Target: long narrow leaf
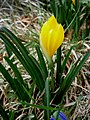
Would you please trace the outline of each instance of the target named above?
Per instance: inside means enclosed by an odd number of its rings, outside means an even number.
[[[41,88],[43,91],[44,85],[44,80],[42,72],[40,69],[39,65],[37,61],[34,60],[34,62],[31,58],[33,57],[30,58],[28,55],[28,52],[24,46],[23,45],[18,39],[11,31],[4,27],[2,27],[1,30],[2,31],[10,38],[10,40],[16,44],[16,48],[17,46],[24,58],[27,62],[31,68],[32,70],[33,73],[34,71],[33,76],[35,76],[36,80],[35,78],[35,81],[41,91]],[[31,71],[30,69],[30,71],[29,74]],[[34,63],[36,62],[36,64]]]
[[[44,82],[42,73],[40,72],[40,68],[36,66],[38,66],[38,64],[34,64],[34,63],[30,57],[26,55],[28,54],[24,53],[24,56],[22,52],[22,56],[20,53],[16,47],[17,46],[13,46],[15,45],[2,33],[0,33],[0,36],[2,39],[9,47],[15,54],[20,61],[24,66],[33,79],[34,81],[35,79],[35,82],[40,90],[42,91],[44,87]]]
[[[29,54],[25,47],[23,45],[17,37],[9,30],[5,27],[1,27],[0,30],[2,32],[6,34],[12,41],[13,42],[17,45],[15,46],[18,46],[18,48],[23,50],[23,53],[28,54]]]
[[[9,47],[5,44],[5,47],[9,57],[11,57],[12,53],[12,52]]]
[[[58,108],[54,108],[50,106],[49,107],[45,106],[32,104],[26,102],[22,102],[19,104],[23,105],[27,105],[25,106],[31,107],[29,106],[36,108],[47,110],[52,110],[50,111],[57,110],[58,110]]]
[[[25,47],[23,45],[19,40],[11,31],[4,27],[2,27],[1,30],[7,35],[8,35],[12,42],[14,42],[20,51],[21,53],[27,61],[28,62],[30,63],[31,62],[30,66],[31,65],[33,69],[33,70],[37,70],[38,72],[38,74],[41,74],[39,72],[40,70],[38,62],[35,64],[33,64],[33,59],[32,61],[28,55],[29,54]],[[42,75],[43,74],[40,75],[41,77]],[[34,67],[35,67],[35,68],[34,69]],[[37,73],[37,72],[36,71],[36,73]],[[35,73],[34,72],[34,74],[35,74]],[[42,78],[43,78],[44,77],[42,77]]]
[[[0,62],[0,71],[6,80],[7,80],[11,87],[16,93],[19,98],[20,100],[21,98],[17,90],[17,86],[15,82],[15,79],[12,78],[8,72]]]
[[[79,72],[90,55],[90,50],[88,50],[88,51],[78,65],[74,67],[74,69],[70,71],[72,73],[69,75],[69,77],[66,77],[64,80],[64,81],[67,81],[64,84],[62,84],[62,86],[61,86],[61,93],[60,93],[61,95],[65,95],[66,91],[68,90],[72,82],[74,79],[76,77],[79,71]],[[64,88],[62,89],[62,87]],[[63,86],[64,86],[64,87]]]
[[[15,120],[15,112],[12,110],[10,110],[9,113],[9,120]]]
[[[29,69],[29,65],[27,65],[28,63],[27,64],[23,57],[17,49],[12,43],[4,34],[0,33],[0,37],[8,46],[15,54],[20,61],[29,73],[30,73]],[[30,69],[31,70],[31,74],[32,78],[34,78],[32,70]]]
[[[40,46],[36,45],[35,47],[37,52],[40,63],[40,65],[42,69],[43,73],[45,77],[45,80],[47,78],[48,74],[45,61],[42,54],[40,50]]]
[[[17,68],[9,59],[8,57],[5,57],[5,59],[6,60],[14,72],[14,73],[17,78],[14,82],[16,85],[15,84],[18,93],[19,93],[19,96],[22,96],[20,97],[22,101],[23,98],[24,100],[30,100],[31,97],[30,96],[29,94],[27,94],[26,90],[28,91],[29,89],[28,86],[25,84],[25,82],[24,82],[22,77]],[[22,86],[24,86],[24,88]],[[25,90],[25,89],[27,89]],[[24,93],[24,94],[23,93]]]
[[[25,97],[24,98],[25,94],[23,94],[24,92],[24,90],[22,90],[22,88],[21,84],[16,80],[18,79],[13,79],[8,72],[0,62],[0,71],[6,80],[7,80],[11,87],[16,93],[19,98],[19,99],[24,100],[28,99]],[[21,93],[22,93],[22,94],[21,95]]]
[[[60,84],[61,80],[62,73],[61,68],[61,46],[60,46],[57,51],[57,64],[56,77],[56,82]]]
[[[9,82],[10,86],[12,86],[12,88],[15,92],[16,90],[16,89],[14,85],[14,80],[13,79],[8,72],[0,62],[0,71],[6,80]]]
[[[7,114],[7,113],[4,108],[0,105],[0,113],[3,118],[3,120],[9,120],[9,118]]]
[[[23,101],[26,100],[27,101],[24,94],[26,93],[23,91],[22,85],[18,82],[17,78],[14,78],[14,83],[16,90],[17,91],[15,91],[18,96],[19,99]]]
[[[82,60],[80,61],[80,57],[78,61],[76,61],[76,63],[71,68],[69,72],[65,78],[65,79],[63,79],[62,84],[60,85],[60,89],[55,97],[54,102],[58,101],[57,102],[59,104],[61,102],[64,96],[68,89],[68,90],[72,82],[72,83],[77,74],[78,74],[78,72],[79,72],[90,55],[90,50],[88,50],[88,52],[85,55]],[[61,98],[62,98],[62,99],[60,99],[60,96],[62,96]],[[79,62],[80,61],[80,62]]]
[[[72,46],[66,56],[63,62],[61,67],[62,71],[62,74],[64,70],[68,59],[69,59],[69,56],[73,48],[73,46]]]
[[[29,92],[27,88],[26,90],[26,87],[22,85],[23,89],[25,92],[25,94],[27,94],[31,100],[35,101],[32,97],[31,95],[33,94],[30,94],[30,89]],[[29,100],[29,99],[28,98],[28,100]]]
[[[86,62],[90,55],[90,50],[88,50],[88,51],[83,58],[75,69],[74,76],[73,74],[72,79],[74,79],[83,66],[85,62]]]
[[[17,65],[14,65],[11,61],[11,59],[10,61],[8,57],[4,57],[7,62],[10,66],[14,72],[16,76],[21,84],[25,85],[25,84],[21,75],[16,66]]]

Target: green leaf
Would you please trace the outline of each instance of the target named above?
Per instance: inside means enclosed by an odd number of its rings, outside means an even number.
[[[23,90],[25,91],[25,95],[26,93],[32,101],[36,101],[32,98],[31,94],[32,96],[32,94],[29,89],[29,92],[27,88],[26,90],[26,87],[23,85],[22,84]],[[28,100],[30,101],[29,98]],[[32,87],[31,88],[32,90]]]
[[[5,27],[1,27],[0,30],[2,32],[6,34],[12,41],[13,42],[14,42],[19,49],[20,50],[22,50],[24,54],[29,54],[29,53],[20,41],[12,32]]]
[[[81,69],[86,61],[90,55],[90,50],[88,50],[88,51],[85,55],[82,60],[79,59],[72,67],[70,70],[70,71],[63,81],[63,82],[60,88],[60,95],[64,96],[67,91],[69,88],[74,79],[77,75],[78,73]]]
[[[89,49],[83,58],[77,66],[74,71],[75,71],[73,77],[72,75],[72,79],[74,79],[83,66],[85,62],[86,62],[90,55],[90,51]]]
[[[2,39],[8,46],[15,54],[20,61],[31,76],[33,80],[34,80],[38,87],[41,92],[43,90],[45,85],[44,80],[44,78],[41,70],[38,63],[31,55],[29,57],[27,50],[25,48],[18,39],[17,39],[15,35],[13,35],[10,31],[6,32],[7,31],[5,31],[7,35],[9,34],[9,37],[11,37],[9,40],[1,31],[0,36]],[[16,45],[16,47],[13,43],[12,44],[13,40],[14,42]],[[10,32],[10,35],[9,33],[7,32]],[[6,30],[5,27],[4,29]],[[16,38],[16,42],[15,40]],[[12,39],[12,43],[11,41]],[[19,41],[19,43],[17,42]]]
[[[14,80],[10,75],[8,72],[0,62],[0,71],[4,77],[9,83],[13,90],[16,91],[16,89],[14,85]]]
[[[9,57],[11,57],[12,53],[12,52],[7,45],[6,43],[5,46],[5,47]],[[14,60],[14,59],[13,58],[13,60]]]
[[[33,73],[35,76],[35,82],[40,90],[40,91],[44,91],[43,90],[45,86],[45,79],[43,75],[43,73],[40,67],[40,66],[34,57],[30,55],[29,57],[31,58],[27,61],[29,62],[30,59],[31,61],[30,60],[31,64],[30,64],[32,68],[33,72]]]
[[[55,102],[57,101],[58,104],[61,103],[65,94],[68,90],[75,77],[76,77],[78,73],[81,69],[86,61],[90,55],[90,50],[88,50],[88,51],[85,55],[81,61],[80,59],[81,57],[76,61],[77,62],[73,64],[69,72],[65,78],[66,79],[63,79],[60,85],[60,88],[56,95],[54,99],[54,103]],[[61,97],[60,98],[60,96],[61,96]],[[59,100],[60,101],[58,101],[58,100]]]
[[[11,110],[9,112],[9,120],[15,120],[15,112]]]
[[[28,95],[27,93],[28,90],[29,92],[29,88],[28,87],[23,80],[23,79],[16,66],[16,65],[13,64],[11,60],[10,61],[8,57],[5,57],[5,59],[10,66],[14,72],[16,78],[14,82],[16,89],[19,95],[19,97],[21,100],[25,100],[29,101],[31,97],[28,92]],[[23,87],[24,85],[24,89]],[[24,93],[24,94],[23,95],[23,93]],[[27,91],[26,91],[26,90],[27,90]]]
[[[57,63],[56,76],[56,83],[59,83],[60,84],[62,72],[61,69],[61,46],[60,46],[57,51]]]
[[[26,93],[26,92],[23,88],[22,84],[19,82],[17,78],[15,78],[13,79],[8,72],[0,62],[0,71],[4,77],[9,83],[11,87],[15,92],[20,100],[24,100],[29,101],[30,99],[30,98]]]
[[[67,62],[69,58],[69,56],[73,48],[73,45],[68,52],[62,64],[61,69],[63,70],[61,70],[63,74],[63,72],[64,70]]]
[[[5,56],[4,59],[5,57],[5,59],[12,69],[14,71],[15,75],[18,79],[21,84],[25,85],[25,84],[21,75],[16,66],[17,65],[14,65],[11,61],[10,59],[9,61],[9,58]]]
[[[44,77],[46,79],[48,75],[48,71],[47,70],[45,61],[42,54],[40,50],[40,46],[39,45],[35,45],[36,50],[38,55],[39,63],[40,61],[40,66],[41,66]]]
[[[23,85],[19,82],[17,78],[14,78],[14,84],[16,88],[16,93],[18,96],[20,100],[25,101],[30,101],[30,99],[26,92],[23,88]]]
[[[9,118],[7,114],[7,113],[4,108],[0,105],[0,113],[3,118],[3,120],[9,120]]]
[[[58,108],[54,108],[49,106],[50,107],[39,105],[31,104],[27,102],[21,102],[21,105],[27,105],[25,106],[36,108],[45,110],[49,110],[53,111],[54,110],[58,110]]]

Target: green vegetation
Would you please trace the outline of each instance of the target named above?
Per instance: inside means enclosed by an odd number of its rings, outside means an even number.
[[[68,120],[85,120],[90,118],[89,108],[90,90],[89,82],[90,76],[90,17],[90,0],[76,0],[75,4],[70,0],[53,0],[49,1],[49,0],[28,1],[24,2],[16,1],[11,2],[7,0],[1,3],[1,9],[0,37],[0,94],[1,92],[0,101],[0,115],[1,113],[0,119],[7,120],[49,120],[53,116],[58,120],[58,115],[61,110],[67,116]],[[57,50],[55,54],[53,55],[51,65],[47,60],[44,54],[40,45],[40,37],[39,39],[41,29],[44,23],[50,18],[53,13],[58,23],[61,23],[64,29],[65,35],[63,43]]]

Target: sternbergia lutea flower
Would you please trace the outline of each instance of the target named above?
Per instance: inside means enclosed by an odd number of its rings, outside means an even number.
[[[57,23],[57,21],[55,17],[54,16],[53,14],[43,25],[40,33],[40,44],[43,51],[47,59],[50,61],[50,60],[54,54],[57,49],[59,48],[62,43],[64,39],[64,30],[62,25]]]
[[[75,0],[72,0],[72,1],[75,6]]]

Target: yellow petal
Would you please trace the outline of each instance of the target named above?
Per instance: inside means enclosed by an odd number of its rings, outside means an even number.
[[[51,16],[50,19],[43,24],[40,35],[40,44],[42,48],[44,53],[46,56],[46,57],[51,58],[57,49],[59,48],[63,41],[64,37],[64,30],[61,24],[58,24],[54,16]]]
[[[47,45],[46,42],[46,41],[48,38],[48,37],[47,33],[51,32],[49,31],[55,28],[56,25],[57,27],[57,22],[54,16],[51,16],[49,20],[44,23],[43,26],[41,30],[40,37],[42,41],[43,44],[46,45]],[[45,46],[45,47],[46,47],[47,46]]]
[[[72,1],[75,6],[75,0],[72,0]]]
[[[50,57],[52,57],[52,56],[55,52],[60,46],[62,43],[64,39],[64,30],[61,24],[57,25],[59,26],[53,31],[52,37],[53,41],[52,43],[52,39],[50,43],[51,43],[50,47],[51,45],[50,50],[50,54],[51,52]]]

